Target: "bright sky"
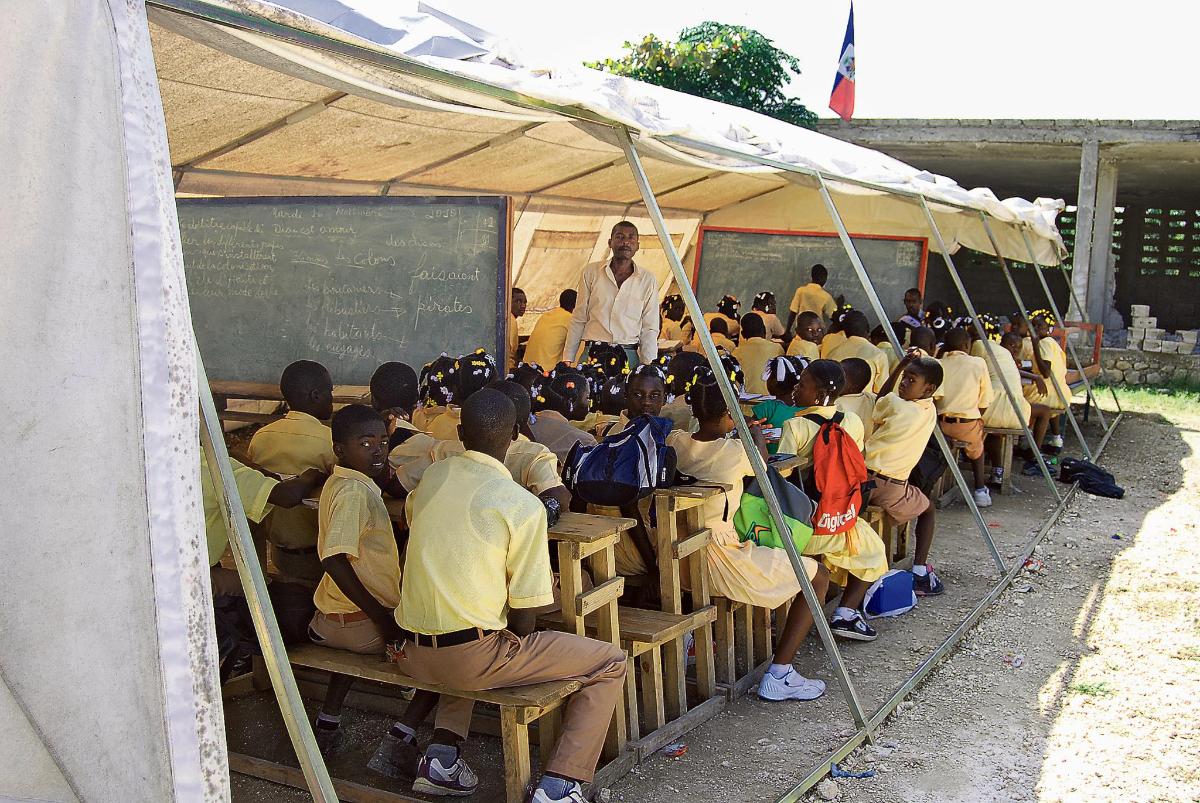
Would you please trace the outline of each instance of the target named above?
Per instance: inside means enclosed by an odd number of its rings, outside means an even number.
[[[1200,4],[1163,0],[1122,3],[1091,0],[1010,0],[996,4],[967,0],[859,0],[856,4],[856,117],[1162,119],[1188,119],[1197,117],[1193,83],[1198,73],[1196,33],[1200,28]],[[620,54],[621,44],[650,32],[673,39],[682,28],[708,19],[755,28],[800,59],[803,73],[793,84],[792,92],[821,116],[832,116],[827,107],[849,7],[848,0],[765,2],[694,0],[611,0],[605,3],[583,3],[560,0],[429,0],[436,8],[513,40],[536,63],[572,63]]]

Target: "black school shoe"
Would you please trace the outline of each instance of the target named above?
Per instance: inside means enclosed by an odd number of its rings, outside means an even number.
[[[835,637],[852,640],[867,641],[872,641],[876,639],[878,634],[866,621],[860,612],[851,621],[835,617],[830,622],[831,631]]]
[[[418,766],[423,751],[415,743],[387,733],[373,756],[366,765],[369,769],[394,779],[412,780],[416,778]]]
[[[916,595],[922,597],[939,595],[945,592],[945,587],[931,567],[924,576],[919,576],[914,574],[914,591]]]

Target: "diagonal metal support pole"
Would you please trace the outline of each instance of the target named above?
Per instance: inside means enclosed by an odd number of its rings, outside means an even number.
[[[987,360],[1004,390],[1012,409],[1019,415],[1020,408],[1016,391],[1006,381],[991,343],[979,319],[978,314],[961,278],[928,205],[922,196],[920,202],[930,228],[954,283],[974,324],[977,333],[981,340]],[[1042,474],[1054,498],[1060,501],[1062,496],[1039,450],[1035,450],[1035,455]],[[1027,420],[1021,418],[1021,428],[1030,445],[1035,441]],[[998,255],[1000,251],[997,243],[993,239],[993,249]],[[988,229],[989,237],[992,232]]]
[[[854,269],[889,340],[897,354],[903,355],[905,350],[892,327],[863,262],[846,228],[823,177],[817,176],[820,194]],[[971,511],[986,547],[1001,574],[1005,572],[1007,568],[996,546],[989,529],[981,514],[970,489],[939,426],[935,423],[933,434],[967,506]],[[930,505],[935,504],[935,500],[930,499]]]
[[[1027,232],[1023,228],[1021,232],[1032,264],[1036,270],[1036,274],[1048,299],[1052,310],[1058,320],[1062,321],[1065,327],[1065,321],[1060,312],[1044,277],[1044,268],[1037,262],[1032,245]],[[1107,430],[1108,426],[1103,413],[1095,397],[1092,386],[1084,371],[1076,349],[1070,338],[1067,338],[1067,344],[1073,358],[1087,389],[1088,397],[1100,420],[1103,427]],[[1070,276],[1066,271],[1061,262],[1059,266],[1077,308],[1081,310],[1081,316],[1084,322],[1088,322],[1086,313],[1080,305]],[[1109,388],[1118,411],[1121,412],[1121,407],[1114,388]]]
[[[223,438],[223,433],[200,354],[197,349],[196,361],[201,413],[201,444],[221,512],[230,535],[230,544],[264,659],[291,742],[314,800],[318,803],[336,803],[338,798],[318,748],[295,681],[267,590],[267,585],[256,552]]]
[[[1071,395],[1068,390],[1060,387],[1057,377],[1051,375],[1049,378],[1055,391],[1066,404],[1065,412],[1076,436],[1087,459],[1092,461],[1092,453],[1070,408]],[[1005,259],[1000,256],[998,257],[1003,274],[1022,315],[1026,315],[1029,308],[1025,305]],[[1032,326],[1029,327],[1033,348],[1035,353],[1039,347],[1039,340]],[[1031,443],[1031,448],[1036,452],[1040,451],[1041,445]]]
[[[705,327],[699,326],[696,330],[708,361],[717,379],[723,397],[736,426],[736,431],[749,459],[778,533],[791,533],[780,504],[767,477],[767,466],[756,445],[752,442],[738,396],[722,367],[715,345]],[[818,599],[800,555],[790,537],[782,537],[782,541],[819,634],[857,728],[868,732],[868,739],[873,739],[873,729],[868,727],[864,711],[823,611],[824,600]],[[674,245],[627,128],[620,127],[615,129],[648,214],[652,221],[680,292],[693,321],[703,321],[703,313]]]

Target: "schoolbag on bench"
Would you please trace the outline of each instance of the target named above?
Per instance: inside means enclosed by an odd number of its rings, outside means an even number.
[[[824,536],[845,533],[853,529],[867,502],[864,486],[867,481],[867,472],[861,450],[841,425],[845,415],[839,411],[827,420],[813,413],[803,417],[820,426],[813,442],[813,469],[805,484],[805,492],[817,504],[812,519],[814,536]]]
[[[665,440],[673,425],[669,419],[641,416],[631,421],[621,432],[608,435],[594,446],[574,445],[568,454],[563,469],[563,483],[571,492],[590,504],[618,507],[630,504],[652,493],[654,489],[669,486],[676,474],[676,457],[674,449],[666,445]]]

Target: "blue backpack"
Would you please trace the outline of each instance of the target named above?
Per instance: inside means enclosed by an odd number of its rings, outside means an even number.
[[[598,444],[591,446],[574,445],[568,453],[562,473],[564,484],[573,494],[590,504],[619,507],[634,503],[659,488],[671,486],[676,473],[676,457],[674,449],[666,445],[665,440],[673,424],[668,418],[641,416],[631,421],[621,432],[605,436]]]

